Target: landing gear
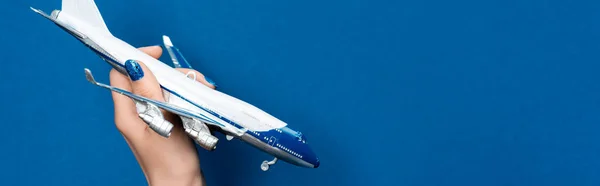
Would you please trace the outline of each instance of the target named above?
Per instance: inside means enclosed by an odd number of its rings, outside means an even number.
[[[266,160],[262,162],[261,166],[261,170],[266,171],[269,169],[270,165],[274,165],[277,161],[277,158],[275,158],[271,161],[266,161]]]

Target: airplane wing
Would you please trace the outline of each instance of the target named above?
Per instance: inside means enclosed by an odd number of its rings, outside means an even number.
[[[149,103],[175,114],[186,117],[191,118],[195,118],[205,123],[210,125],[214,125],[220,127],[225,127],[224,125],[217,122],[199,113],[194,112],[184,108],[179,107],[175,105],[155,100],[134,94],[128,91],[115,87],[108,85],[102,83],[96,82],[90,70],[86,68],[85,70],[86,78],[91,83],[118,93],[129,97],[137,101]]]
[[[163,36],[163,41],[166,48],[173,62],[175,68],[192,68],[191,66],[183,56],[179,50],[179,49],[175,47],[168,36],[164,35]]]

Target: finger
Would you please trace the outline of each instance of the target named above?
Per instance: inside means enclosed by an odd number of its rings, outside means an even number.
[[[214,89],[217,87],[216,83],[209,78],[206,77],[201,73],[193,69],[181,68],[176,68],[176,70],[177,70],[189,76],[189,77],[193,77],[192,73],[195,73],[196,77],[196,81],[197,81],[205,85],[210,88]],[[189,75],[187,74],[190,73]]]
[[[152,72],[141,62],[133,60],[127,60],[125,63],[125,68],[128,74],[131,81],[132,92],[135,94],[152,99],[159,101],[164,102],[164,98],[159,84]]]
[[[162,51],[163,53],[162,47],[158,46],[145,46],[147,47],[143,47],[137,48],[141,51],[151,56],[156,59],[160,58],[161,54],[162,56]]]
[[[127,60],[125,63],[125,68],[129,76],[131,83],[132,92],[138,95],[161,102],[165,102],[162,90],[160,87],[160,85],[153,74],[146,65],[140,62],[133,60]],[[160,109],[163,115],[164,119],[173,122],[177,119],[174,115],[162,109]],[[152,132],[151,134],[159,135]],[[139,115],[136,112],[135,116]]]
[[[138,118],[134,102],[128,97],[112,91],[114,106],[115,123],[117,127],[123,134],[128,135],[133,131],[143,129],[146,127],[143,123],[137,122]],[[130,91],[132,90],[131,84],[129,78],[126,76],[113,69],[110,72],[110,84],[115,87]]]

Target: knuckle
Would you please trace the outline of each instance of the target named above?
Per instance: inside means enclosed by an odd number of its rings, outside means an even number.
[[[124,119],[121,117],[115,117],[115,125],[118,130],[122,133],[128,133],[129,130],[128,123],[132,122],[132,121],[128,119]]]

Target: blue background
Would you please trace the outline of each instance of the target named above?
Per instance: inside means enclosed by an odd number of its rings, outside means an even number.
[[[596,1],[522,0],[460,0],[454,1],[432,0],[328,0],[324,1],[236,0],[217,1],[197,0],[157,0],[137,1],[99,0],[97,4],[113,34],[135,46],[162,44],[161,34],[169,35],[195,68],[212,78],[220,85],[220,90],[262,108],[305,134],[323,164],[316,170],[279,163],[268,172],[259,170],[259,163],[271,157],[237,140],[230,142],[222,141],[215,152],[200,151],[202,168],[210,185],[566,185],[600,185],[600,179],[600,62],[600,3]],[[32,6],[49,12],[60,7],[60,0],[2,1],[0,37],[2,98],[0,148],[0,185],[144,185],[145,179],[131,152],[113,123],[112,103],[109,92],[90,85],[84,78],[83,67],[92,69],[100,81],[107,82],[109,66],[75,39],[51,23],[28,9]]]

